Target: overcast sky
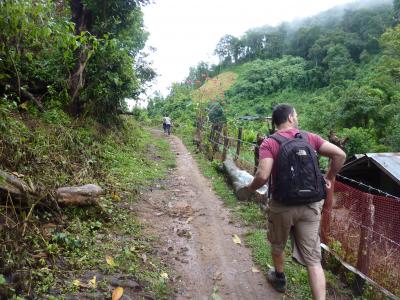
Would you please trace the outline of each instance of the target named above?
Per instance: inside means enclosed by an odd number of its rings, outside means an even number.
[[[172,82],[180,82],[187,76],[190,66],[195,66],[200,61],[214,62],[218,61],[212,56],[216,45],[221,37],[227,33],[239,37],[248,29],[265,25],[275,26],[283,22],[314,15],[320,12],[341,4],[352,2],[352,0],[250,0],[244,1],[232,0],[155,0],[155,2],[143,8],[145,28],[150,34],[147,45],[157,48],[149,57],[153,62],[153,66],[159,75],[149,94],[158,89],[165,97]]]

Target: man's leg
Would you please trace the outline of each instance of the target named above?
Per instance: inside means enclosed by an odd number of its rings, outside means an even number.
[[[266,275],[267,279],[275,289],[279,292],[284,293],[286,290],[286,278],[284,274],[284,256],[283,251],[281,254],[277,254],[272,251],[271,255],[273,260],[274,268],[269,269]]]
[[[272,258],[275,269],[276,272],[283,273],[284,271],[284,253],[283,253],[279,255],[272,253],[271,254]]]
[[[268,239],[271,244],[271,254],[274,266],[275,267],[267,272],[267,279],[276,290],[283,293],[286,289],[286,278],[284,274],[284,251],[289,235],[292,224],[292,218],[291,209],[286,207],[282,207],[276,206],[272,201],[268,215]]]
[[[325,300],[326,296],[326,285],[324,271],[321,265],[316,265],[314,266],[308,266],[307,269],[311,288],[313,297],[314,300]]]
[[[300,217],[298,221],[295,223],[293,235],[294,241],[292,256],[303,265],[307,266],[307,269],[309,277],[309,282],[313,295],[313,299],[320,300],[325,300],[325,289],[326,285],[324,272],[321,265],[321,253],[319,232],[320,224],[321,212],[323,201],[300,207],[298,212]]]

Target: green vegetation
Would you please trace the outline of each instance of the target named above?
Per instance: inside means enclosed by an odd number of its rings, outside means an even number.
[[[62,207],[59,211],[37,204],[37,208],[24,206],[9,200],[0,208],[0,215],[5,219],[0,237],[2,245],[1,276],[3,280],[0,291],[2,296],[9,298],[16,295],[42,298],[46,295],[60,296],[67,295],[77,297],[83,291],[107,298],[112,294],[107,279],[124,274],[137,282],[144,292],[161,299],[167,298],[170,292],[167,282],[160,274],[166,271],[164,266],[152,257],[152,238],[142,234],[142,227],[138,222],[132,207],[136,205],[140,190],[154,181],[164,177],[168,169],[175,166],[174,157],[169,150],[169,144],[164,140],[153,140],[131,117],[121,119],[119,127],[106,128],[88,119],[83,124],[72,120],[60,110],[47,111],[43,118],[21,118],[17,111],[6,102],[1,102],[0,107],[7,127],[1,127],[0,156],[3,165],[17,174],[22,174],[25,181],[30,182],[49,198],[56,187],[96,183],[104,188],[107,193],[99,199],[99,206],[79,207]],[[93,280],[95,275],[97,279],[97,285],[90,285],[89,280]],[[153,160],[156,153],[160,159]]]
[[[147,295],[160,299],[168,298],[170,291],[166,280],[161,275],[165,270],[164,266],[152,257],[151,237],[144,236],[132,208],[136,204],[141,188],[162,177],[175,163],[166,142],[151,139],[134,119],[119,116],[127,109],[125,98],[136,99],[155,74],[146,61],[142,52],[147,35],[143,28],[143,17],[141,6],[147,4],[146,0],[124,1],[44,1],[0,1],[0,169],[14,175],[25,182],[39,195],[37,199],[25,199],[1,191],[0,222],[1,229],[0,238],[0,298],[11,299],[32,298],[36,299],[69,297],[80,298],[79,293],[87,293],[96,298],[110,298],[113,289],[109,282],[121,275],[128,276]],[[59,187],[89,184],[98,184],[105,191],[96,204],[83,207],[58,207],[54,191]],[[162,155],[155,161],[151,155],[156,151]]]
[[[81,117],[90,115],[104,123],[116,122],[118,114],[126,109],[125,98],[137,98],[147,82],[155,76],[140,52],[148,35],[143,29],[141,5],[146,4],[147,0],[127,1],[114,0],[105,2],[72,0],[67,2],[41,1],[37,3],[30,1],[1,1],[0,6],[0,95],[3,100],[17,105],[20,110],[34,112],[57,108],[63,108],[72,115]]]
[[[259,122],[240,122],[238,118],[245,115],[269,116],[277,103],[286,102],[295,106],[300,116],[300,124],[303,129],[317,132],[326,138],[331,129],[340,137],[349,137],[349,142],[346,149],[348,156],[357,153],[393,151],[400,151],[399,134],[399,109],[400,111],[398,76],[399,53],[398,44],[400,28],[393,23],[394,7],[388,0],[371,6],[364,6],[362,2],[356,3],[344,12],[338,8],[299,22],[291,24],[284,23],[276,27],[262,27],[249,30],[242,37],[224,36],[218,44],[215,51],[220,58],[220,64],[214,67],[201,62],[196,68],[192,68],[188,77],[184,83],[174,85],[170,94],[165,99],[159,97],[152,100],[148,108],[149,116],[156,116],[168,111],[179,124],[192,124],[194,115],[208,114],[207,104],[195,104],[200,95],[207,97],[209,101],[219,103],[227,119],[228,127],[231,131],[241,126],[248,135],[255,137],[257,132],[267,134],[267,127]],[[212,81],[220,82],[219,86],[224,86],[224,72],[235,73],[239,76],[222,97],[216,89],[210,91],[209,86],[216,85]],[[208,78],[220,72],[218,77]]]
[[[298,111],[302,129],[315,132],[327,138],[331,130],[341,138],[349,137],[346,150],[348,157],[358,153],[400,151],[399,115],[400,107],[399,70],[400,52],[399,46],[400,36],[399,13],[400,1],[390,1],[358,1],[345,8],[336,8],[311,18],[293,23],[284,23],[275,27],[267,26],[250,29],[241,37],[227,35],[221,38],[214,52],[221,58],[218,66],[201,62],[191,69],[185,81],[173,85],[170,94],[165,97],[159,96],[151,99],[147,111],[149,118],[159,119],[162,114],[169,113],[176,125],[175,132],[180,132],[186,139],[187,144],[193,142],[187,137],[192,137],[197,121],[208,130],[212,126],[227,125],[229,136],[236,137],[238,128],[243,127],[243,140],[250,143],[255,141],[257,133],[269,134],[266,122],[244,121],[239,117],[248,116],[269,116],[277,103],[291,103]],[[247,243],[253,250],[254,259],[264,271],[270,263],[269,245],[266,241],[262,214],[256,205],[237,205],[219,172],[217,163],[198,158],[203,172],[212,179],[214,188],[228,205],[233,208],[240,221],[256,228],[248,236]],[[306,270],[291,262],[287,262],[290,296],[299,299],[310,298]],[[332,273],[326,272],[330,294],[340,293],[346,297],[351,297]],[[246,146],[241,153],[240,158],[252,163],[254,158]],[[229,83],[225,81],[225,75],[236,73],[238,78],[229,77]],[[369,287],[362,297],[367,297],[371,291]],[[205,141],[204,149],[211,148]],[[322,161],[322,166],[326,166],[326,161]]]
[[[137,202],[141,188],[162,177],[176,164],[165,140],[152,140],[135,120],[119,115],[127,110],[125,98],[136,99],[155,75],[141,51],[147,38],[144,28],[141,7],[150,1],[145,0],[123,1],[70,0],[66,1],[0,1],[0,170],[15,174],[41,196],[37,199],[23,199],[1,192],[0,221],[0,298],[12,299],[31,298],[79,297],[79,293],[86,292],[95,297],[109,297],[112,290],[108,280],[121,274],[138,283],[144,294],[159,299],[166,299],[171,292],[164,275],[165,267],[152,257],[151,238],[144,235],[132,208]],[[340,136],[351,138],[346,148],[349,155],[360,152],[400,150],[400,101],[399,76],[400,2],[395,0],[392,6],[385,0],[371,9],[359,3],[345,11],[334,10],[298,23],[251,29],[241,37],[223,36],[215,49],[221,63],[211,66],[203,62],[190,69],[185,83],[175,83],[166,99],[159,95],[150,100],[147,112],[135,109],[133,117],[147,124],[167,113],[172,117],[175,131],[188,138],[192,136],[197,120],[209,120],[215,124],[227,123],[231,134],[235,136],[238,125],[245,128],[243,140],[253,143],[257,132],[267,133],[266,123],[238,121],[238,117],[248,114],[269,115],[273,106],[280,102],[291,102],[298,110],[303,128],[325,135],[332,129]],[[198,160],[203,171],[213,182],[214,188],[242,222],[256,229],[248,235],[247,244],[253,249],[256,260],[264,270],[269,261],[265,239],[263,212],[254,204],[239,205],[215,164],[199,156]],[[105,191],[98,204],[86,207],[60,207],[55,204],[54,192],[58,187],[88,184],[99,184]],[[290,293],[309,298],[304,270],[289,263]],[[242,152],[246,159],[251,160],[249,152]],[[155,151],[161,156],[153,160]]]

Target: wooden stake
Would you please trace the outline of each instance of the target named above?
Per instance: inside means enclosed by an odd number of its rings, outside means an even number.
[[[222,157],[223,161],[227,160],[226,159],[227,152],[229,145],[228,130],[227,126],[224,126],[223,130],[224,140],[224,145]]]
[[[327,189],[327,194],[323,207],[321,221],[321,241],[326,244],[329,244],[330,225],[333,203],[333,198],[334,186],[335,180],[331,180],[331,187],[328,191]]]
[[[214,134],[213,143],[212,151],[211,160],[213,160],[215,153],[216,152],[218,152],[219,146],[219,142],[221,134],[221,127],[218,123],[216,126],[216,133]]]
[[[237,144],[236,155],[235,160],[237,160],[238,159],[240,154],[240,150],[242,135],[242,129],[243,128],[239,127],[238,132],[238,139]]]
[[[361,230],[360,235],[360,240],[358,252],[357,269],[365,275],[368,276],[369,274],[370,260],[370,248],[372,242],[374,221],[375,209],[373,202],[373,194],[367,194],[366,201],[364,205]],[[356,277],[356,284],[355,288],[357,293],[359,293],[361,296],[365,281],[360,277]]]

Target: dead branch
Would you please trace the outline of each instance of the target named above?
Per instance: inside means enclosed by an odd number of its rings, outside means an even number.
[[[18,81],[17,83],[13,82],[4,81],[0,81],[0,85],[7,86],[9,86],[10,90],[16,93],[20,98],[34,103],[42,113],[44,111],[44,107],[41,101],[44,95],[42,95],[39,99],[37,98],[30,92],[25,88],[20,86],[21,83]]]
[[[5,191],[10,194],[20,196],[24,198],[30,197],[34,198],[38,198],[39,195],[37,194],[35,190],[22,180],[18,178],[18,177],[14,175],[1,170],[0,171],[0,189]]]
[[[38,108],[41,112],[44,112],[44,107],[40,100],[35,97],[28,91],[23,87],[20,88],[22,98],[25,98],[34,103],[35,103]]]
[[[55,191],[56,199],[52,201],[51,197],[40,195],[35,189],[33,184],[28,184],[24,181],[13,174],[0,170],[0,190],[6,193],[7,197],[10,197],[19,199],[21,203],[26,204],[32,209],[32,207],[37,206],[53,207],[57,208],[61,205],[87,206],[90,205],[99,206],[98,198],[104,193],[102,188],[93,184],[88,184],[83,186],[65,187],[60,188]]]

